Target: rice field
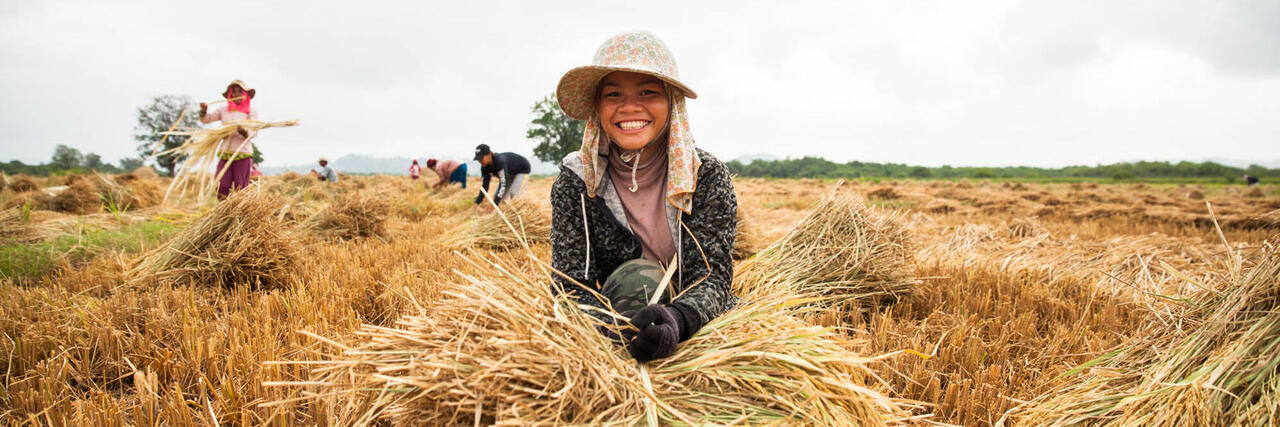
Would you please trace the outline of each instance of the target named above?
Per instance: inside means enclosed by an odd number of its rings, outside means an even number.
[[[293,174],[269,177],[221,204],[200,203],[198,190],[162,202],[168,178],[132,175],[45,178],[11,177],[0,195],[0,354],[6,355],[0,398],[0,422],[13,425],[662,424],[955,425],[1263,425],[1280,423],[1280,382],[1275,355],[1280,342],[1280,258],[1274,246],[1280,229],[1280,188],[1129,184],[1051,184],[929,181],[735,180],[740,210],[734,288],[744,302],[685,342],[670,359],[639,365],[549,285],[548,196],[553,178],[533,178],[523,198],[498,214],[472,209],[475,187],[437,191],[401,176],[347,176],[331,186]]]

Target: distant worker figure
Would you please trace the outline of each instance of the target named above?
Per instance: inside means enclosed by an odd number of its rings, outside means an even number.
[[[249,175],[251,181],[256,181],[260,179],[263,175],[263,174],[255,164],[253,164]]]
[[[455,160],[449,159],[441,161],[433,158],[427,160],[427,167],[431,169],[438,175],[438,181],[432,186],[437,189],[456,182],[461,184],[461,188],[466,189],[467,168],[466,164]]]
[[[481,166],[482,186],[483,191],[476,197],[475,204],[479,205],[484,199],[484,191],[488,191],[491,177],[498,177],[499,181],[496,191],[492,193],[494,205],[498,204],[504,199],[515,199],[521,195],[531,169],[530,163],[523,157],[517,154],[509,152],[501,153],[492,153],[488,144],[481,144],[476,147],[474,159],[480,162]]]
[[[328,160],[324,157],[320,157],[317,162],[321,167],[320,172],[313,169],[309,172],[316,175],[319,181],[333,182],[337,182],[339,178],[337,172],[332,167],[328,166]]]
[[[1243,177],[1246,182],[1247,186],[1253,187],[1259,185],[1260,179],[1256,177],[1252,176],[1246,173]]]
[[[420,178],[421,170],[417,160],[415,158],[409,168],[409,171],[411,179],[416,180]]]
[[[223,140],[218,147],[218,156],[217,173],[222,174],[218,188],[218,199],[223,200],[233,191],[248,187],[253,163],[252,159],[253,151],[252,139],[256,136],[257,131],[238,127],[236,133]],[[200,123],[209,123],[217,121],[226,122],[258,118],[257,110],[250,108],[251,101],[256,95],[256,90],[248,87],[242,80],[232,80],[221,95],[227,100],[226,105],[220,106],[210,112],[207,103],[199,103]]]

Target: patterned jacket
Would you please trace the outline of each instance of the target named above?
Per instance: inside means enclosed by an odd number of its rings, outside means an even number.
[[[673,302],[684,313],[696,313],[697,319],[685,319],[694,328],[684,333],[685,338],[735,305],[738,300],[730,288],[733,273],[732,252],[736,231],[737,204],[731,176],[726,166],[713,156],[700,149],[696,152],[702,163],[698,171],[691,212],[686,214],[671,206],[667,206],[668,223],[677,246],[679,268],[669,287],[669,295],[677,295]],[[615,187],[606,173],[601,181],[595,198],[587,197],[580,154],[574,151],[561,162],[561,171],[551,190],[552,220],[551,235],[553,268],[598,292],[608,276],[622,263],[642,257],[640,241],[630,230]],[[602,309],[606,306],[594,296],[557,275],[558,286],[569,292],[582,304]],[[589,311],[603,322],[610,322],[606,316]]]

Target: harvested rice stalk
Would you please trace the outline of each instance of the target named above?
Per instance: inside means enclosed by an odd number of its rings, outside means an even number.
[[[203,128],[191,131],[161,132],[166,135],[184,135],[190,137],[180,146],[158,154],[174,154],[186,158],[164,195],[166,201],[175,188],[180,190],[180,195],[185,195],[185,182],[194,181],[199,189],[197,196],[199,200],[205,200],[206,191],[212,191],[225,170],[217,170],[218,157],[218,148],[222,141],[237,133],[238,129],[242,128],[255,131],[275,127],[289,127],[298,125],[298,120],[270,122],[255,120],[224,121],[222,127],[215,129]]]
[[[13,177],[8,188],[16,193],[20,193],[39,190],[40,188],[39,184],[37,184],[35,180],[30,177],[23,175],[18,175]]]
[[[781,286],[770,298],[748,302],[709,323],[669,358],[641,365],[598,330],[599,325],[567,297],[553,293],[550,277],[521,274],[529,269],[496,263],[479,269],[502,272],[500,277],[464,276],[465,282],[445,285],[446,300],[401,319],[394,327],[364,326],[357,333],[362,342],[321,360],[301,362],[315,366],[311,380],[304,383],[269,383],[264,385],[319,387],[308,395],[326,401],[326,407],[339,409],[328,423],[344,425],[390,422],[397,425],[510,424],[673,424],[686,425],[719,424],[883,425],[906,417],[902,403],[888,398],[865,383],[875,377],[863,366],[871,360],[845,350],[832,331],[801,322],[784,306],[797,303]]]
[[[1024,425],[1072,424],[1145,425],[1280,425],[1280,358],[1275,357],[1280,341],[1280,254],[1275,247],[1266,247],[1261,262],[1243,275],[1239,275],[1240,260],[1228,262],[1233,270],[1234,284],[1222,291],[1204,291],[1179,324],[1167,325],[1153,322],[1146,334],[1140,334],[1124,347],[1086,363],[1062,376],[1069,381],[1014,411],[1013,419]]]
[[[32,225],[30,219],[30,210],[19,207],[0,210],[0,242],[8,240],[20,242],[31,242],[39,239],[40,234]]]
[[[163,245],[146,255],[130,272],[133,277],[177,284],[196,284],[229,288],[241,285],[249,285],[256,288],[277,288],[285,285],[290,269],[296,264],[298,239],[280,211],[286,203],[278,196],[251,190],[237,192],[219,204]]]
[[[98,193],[98,189],[89,181],[82,179],[76,179],[64,190],[54,196],[52,202],[54,210],[76,214],[86,214],[98,212],[102,206],[102,200]]]
[[[882,187],[875,190],[868,192],[867,196],[870,198],[879,199],[897,199],[902,197],[901,194],[891,187]]]
[[[911,254],[907,249],[908,232],[899,220],[897,212],[887,213],[871,211],[861,200],[846,192],[839,191],[840,183],[784,237],[751,258],[738,265],[735,270],[734,293],[743,297],[762,290],[756,286],[771,283],[788,283],[801,295],[827,298],[824,304],[839,304],[849,301],[869,301],[884,296],[895,297],[908,294],[919,281],[911,277]]]
[[[748,258],[758,252],[761,238],[760,231],[754,221],[747,216],[744,209],[739,208],[737,212],[736,229],[735,239],[732,254],[733,260],[740,260]]]
[[[148,166],[140,166],[131,172],[131,174],[141,179],[158,179],[159,175],[152,167]]]
[[[119,210],[127,210],[144,208],[157,205],[162,202],[162,193],[158,184],[150,180],[142,180],[131,174],[123,175],[114,178],[104,175],[98,174],[98,189],[103,205],[112,206]]]
[[[507,224],[497,212],[480,215],[460,226],[446,243],[447,247],[458,249],[470,247],[476,247],[494,250],[512,249],[521,247],[520,238],[512,233]],[[550,208],[529,198],[506,200],[498,207],[530,244],[550,242]]]
[[[53,210],[53,196],[41,190],[37,190],[18,193],[5,200],[3,206],[5,208],[20,208],[25,205],[31,210]]]
[[[350,239],[361,237],[379,237],[385,235],[386,231],[385,223],[391,207],[389,202],[384,197],[365,195],[361,192],[350,195],[344,195],[332,203],[317,216],[313,226],[326,236],[331,238]]]

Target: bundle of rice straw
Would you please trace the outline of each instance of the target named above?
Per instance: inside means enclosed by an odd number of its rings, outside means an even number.
[[[513,200],[505,200],[497,207],[507,218],[497,212],[477,216],[459,227],[446,242],[446,247],[458,249],[470,247],[476,247],[494,250],[512,249],[521,247],[521,235],[529,244],[550,242],[550,207],[529,198],[522,198]],[[518,230],[520,236],[513,234],[508,226],[507,220]]]
[[[184,135],[190,137],[180,146],[158,154],[174,154],[185,158],[174,179],[165,193],[164,197],[166,201],[175,188],[180,190],[180,195],[185,195],[185,182],[194,181],[199,189],[197,198],[204,201],[206,193],[215,189],[218,181],[226,170],[217,170],[218,156],[218,147],[222,141],[236,134],[238,129],[242,128],[255,131],[275,127],[289,127],[298,125],[298,120],[270,122],[255,120],[224,121],[222,127],[215,129],[204,128],[187,131],[163,132],[168,135]]]
[[[1249,198],[1260,198],[1265,197],[1265,193],[1259,187],[1255,187],[1250,190],[1244,193],[1244,197]]]
[[[740,260],[748,258],[759,251],[760,241],[760,231],[754,222],[746,214],[740,205],[737,211],[735,239],[732,254],[733,260]]]
[[[909,234],[898,218],[900,212],[875,212],[848,192],[840,192],[841,182],[786,235],[735,268],[734,293],[744,297],[760,291],[758,285],[787,282],[793,291],[807,297],[821,297],[823,306],[849,302],[869,303],[884,297],[896,297],[909,294],[919,282],[912,275],[912,255],[907,249]]]
[[[284,200],[278,196],[263,193],[251,189],[234,193],[160,247],[147,254],[131,271],[131,275],[141,280],[153,280],[164,283],[183,284],[195,284],[229,288],[239,285],[249,285],[256,288],[277,288],[285,285],[291,268],[296,264],[298,240],[294,230],[283,216]]]
[[[304,393],[334,409],[329,424],[354,425],[390,422],[395,425],[538,424],[704,425],[720,424],[882,425],[906,418],[904,405],[865,385],[874,376],[864,365],[872,360],[847,351],[833,331],[799,321],[787,306],[798,302],[781,287],[766,299],[747,302],[705,325],[692,339],[680,344],[673,356],[641,365],[621,347],[602,335],[596,322],[567,297],[552,291],[549,276],[521,273],[530,269],[496,262],[476,270],[497,272],[498,277],[463,276],[464,282],[444,285],[445,299],[400,319],[393,327],[363,326],[357,333],[362,342],[350,347],[322,338],[339,352],[304,363],[315,367],[310,381],[268,383],[263,385],[316,387]]]
[[[94,213],[100,210],[102,206],[102,200],[96,187],[89,181],[82,179],[73,179],[68,187],[53,197],[52,203],[54,210],[76,214],[83,214]]]
[[[891,187],[882,187],[875,190],[868,192],[868,197],[878,199],[896,199],[901,197],[901,194],[899,193]]]
[[[20,242],[27,242],[38,240],[39,233],[34,230],[30,223],[30,211],[17,207],[0,210],[0,242],[8,240]]]
[[[158,179],[160,176],[152,167],[148,166],[141,166],[131,171],[131,174],[141,179]]]
[[[321,234],[331,238],[349,239],[364,237],[384,236],[386,232],[385,224],[391,208],[390,204],[385,198],[374,195],[366,195],[361,192],[340,197],[323,210],[315,219],[314,228],[320,230]]]
[[[139,179],[134,175],[128,174],[115,177],[114,179],[105,175],[99,174],[98,190],[103,203],[109,206],[114,206],[120,210],[126,210],[137,209],[155,206],[161,203],[163,198],[159,185],[153,181]]]
[[[16,193],[20,193],[39,190],[40,188],[39,184],[37,184],[35,180],[30,177],[23,175],[17,175],[10,181],[9,188]]]
[[[53,210],[53,196],[41,190],[35,190],[18,193],[9,198],[5,199],[3,206],[5,208],[20,208],[25,205],[32,210]]]
[[[1276,357],[1280,342],[1280,252],[1268,244],[1259,263],[1245,274],[1240,274],[1240,258],[1229,262],[1233,285],[1221,291],[1205,290],[1178,324],[1154,323],[1124,347],[1086,363],[1060,376],[1066,383],[1014,411],[1013,419],[1025,425],[1101,424],[1116,425],[1280,425],[1280,358]]]

